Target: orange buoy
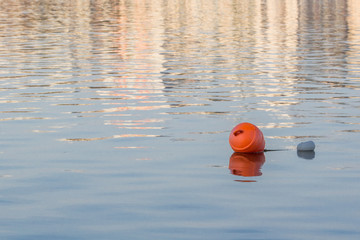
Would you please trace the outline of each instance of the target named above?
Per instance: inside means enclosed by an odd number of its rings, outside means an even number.
[[[229,142],[231,147],[235,152],[252,153],[263,152],[265,147],[265,141],[262,133],[261,130],[254,125],[250,123],[244,122],[246,123],[241,123],[234,127],[231,132],[229,138]]]
[[[263,152],[259,153],[244,153],[234,152],[230,158],[229,163],[229,168],[232,174],[235,175],[247,177],[260,176],[262,175],[261,168],[265,162],[265,156]]]

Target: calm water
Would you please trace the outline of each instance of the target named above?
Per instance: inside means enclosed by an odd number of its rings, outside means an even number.
[[[360,239],[360,210],[360,2],[355,0],[291,1],[207,1],[160,1],[62,0],[34,1],[0,1],[0,238],[12,240],[69,239],[180,239],[281,239]],[[255,123],[264,132],[267,149],[285,149],[258,155],[234,155],[228,144],[229,131],[237,124],[245,121]],[[296,144],[312,139],[316,144],[316,152],[305,155],[296,153]]]

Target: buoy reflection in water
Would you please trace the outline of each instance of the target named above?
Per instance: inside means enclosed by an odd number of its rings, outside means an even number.
[[[231,156],[229,162],[229,168],[232,174],[235,175],[247,177],[261,176],[262,175],[261,168],[265,162],[265,157],[264,153],[242,153],[234,152]]]

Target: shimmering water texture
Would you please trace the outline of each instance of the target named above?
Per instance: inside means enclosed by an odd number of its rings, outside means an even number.
[[[16,0],[0,2],[0,239],[14,240],[69,239],[83,240],[102,239],[155,239],[159,240],[214,239],[274,239],[278,240],[315,239],[359,239],[360,159],[359,143],[360,123],[360,3],[356,0],[293,0],[265,0],[223,1],[203,0],[173,1],[159,0],[113,1],[109,0],[35,1]],[[268,151],[261,154],[233,154],[228,142],[230,130],[240,122],[251,122],[260,128],[265,137],[266,149],[279,151]],[[316,145],[315,151],[296,152],[297,144],[312,140]]]

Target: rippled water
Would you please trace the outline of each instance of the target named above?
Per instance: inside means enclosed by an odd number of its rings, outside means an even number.
[[[62,0],[32,1],[0,1],[0,239],[263,239],[358,239],[360,235],[359,189],[360,185],[359,137],[360,99],[360,6],[357,0],[299,1],[160,1]],[[234,154],[227,143],[231,128],[244,121],[256,124],[264,132],[267,149],[283,149],[255,155]],[[296,144],[312,139],[316,144],[315,153],[296,153]]]

